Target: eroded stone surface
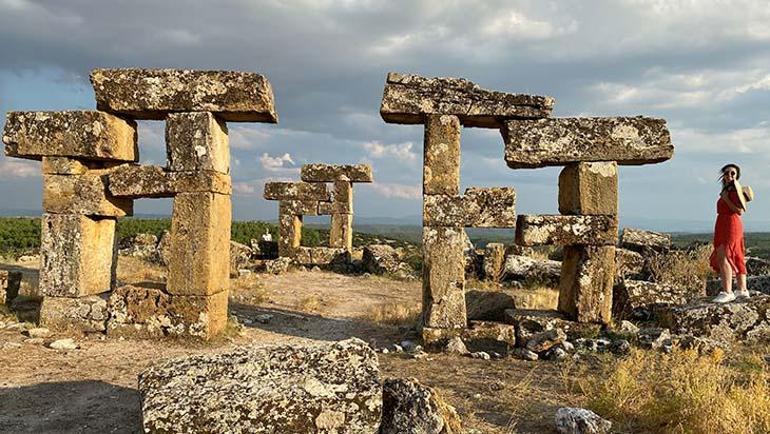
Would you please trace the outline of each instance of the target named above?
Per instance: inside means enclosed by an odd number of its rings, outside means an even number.
[[[645,264],[645,258],[640,253],[630,250],[622,248],[616,248],[616,273],[617,277],[622,278],[630,277],[633,278],[643,272]]]
[[[613,118],[550,118],[534,120],[523,120],[507,121],[502,131],[505,144],[505,159],[510,168],[532,168],[562,165],[583,162],[615,161],[620,165],[635,165],[655,163],[669,160],[673,155],[673,148],[665,120],[641,117],[617,117]]]
[[[382,389],[376,353],[361,340],[352,339],[329,344],[316,344],[304,347],[294,346],[243,347],[220,354],[199,355],[167,361],[149,368],[139,375],[139,389],[142,400],[143,426],[147,432],[223,432],[244,433],[248,432],[368,434],[376,432],[380,422],[382,406]]]
[[[664,252],[669,250],[671,246],[671,238],[670,234],[629,228],[624,228],[620,241],[620,247],[635,251],[644,254],[649,254],[653,252]]]
[[[304,164],[301,169],[301,180],[307,182],[331,182],[339,180],[346,180],[350,182],[361,182],[368,183],[373,182],[372,165],[364,164],[336,165],[328,164]]]
[[[89,332],[105,332],[108,318],[107,299],[107,294],[79,297],[54,297],[48,296],[44,297],[40,310],[40,325],[52,329],[61,330],[74,329]]]
[[[40,295],[58,297],[80,297],[110,291],[114,286],[117,249],[114,219],[97,219],[81,215],[61,214],[43,214],[41,221],[41,244]]]
[[[452,226],[498,228],[513,228],[516,224],[515,200],[516,196],[513,188],[500,187],[492,188],[478,188],[474,187],[466,189],[464,196],[432,195],[423,195],[423,225],[428,226]]]
[[[167,171],[163,167],[151,165],[126,165],[113,170],[108,176],[109,191],[114,197],[136,198],[154,198],[173,197],[180,193],[209,192],[230,195],[232,191],[230,176],[217,172],[205,171],[183,172],[175,172]]]
[[[556,431],[560,434],[609,434],[611,431],[612,423],[588,409],[578,408],[562,407],[557,410],[555,417],[555,421]]]
[[[98,108],[105,111],[124,114],[137,119],[163,120],[169,112],[211,112],[227,121],[250,122],[277,122],[278,118],[275,108],[272,87],[264,75],[248,72],[226,71],[206,71],[163,69],[94,69],[90,77],[95,93]]]
[[[14,271],[0,270],[0,304],[10,304],[19,294],[22,276],[22,272]]]
[[[384,380],[383,389],[383,397],[382,420],[378,434],[420,434],[424,433],[447,434],[460,434],[462,431],[460,418],[453,407],[445,402],[435,390],[421,384],[415,379],[398,379],[393,378]]]
[[[322,183],[288,182],[269,182],[265,184],[264,194],[264,198],[268,200],[295,200],[308,201],[312,200],[321,201],[330,201],[331,197],[326,184]]]
[[[44,156],[42,159],[41,170],[44,175],[56,174],[57,175],[80,175],[84,174],[90,170],[97,169],[103,169],[118,163],[77,159],[68,157],[50,157]]]
[[[423,323],[426,327],[439,328],[465,328],[467,323],[464,291],[465,281],[464,253],[465,241],[465,232],[462,228],[440,227],[423,227]]]
[[[332,214],[330,221],[329,242],[329,246],[333,248],[342,248],[348,251],[352,251],[352,245],[353,229],[352,224],[353,218],[352,214]]]
[[[672,306],[660,311],[660,321],[662,326],[671,328],[673,332],[681,334],[688,333],[701,337],[723,342],[739,341],[758,342],[767,342],[770,337],[770,295],[762,294],[750,298],[723,304],[714,303],[708,298],[697,300],[685,306]]]
[[[58,112],[11,112],[7,114],[3,138],[6,156],[39,160],[45,156],[58,156],[110,161],[136,161],[138,157],[136,123],[103,112],[93,111],[62,111]]]
[[[387,77],[380,113],[385,121],[391,123],[414,124],[423,123],[426,115],[437,114],[454,115],[459,117],[463,125],[493,128],[499,128],[505,119],[540,118],[549,116],[554,104],[552,97],[508,93],[486,90],[467,80],[460,78],[429,78],[413,75],[390,72]]]
[[[319,202],[312,200],[281,200],[279,206],[279,213],[287,215],[306,216],[312,216],[321,215],[319,212]]]
[[[589,162],[571,164],[563,169],[559,177],[559,213],[566,215],[618,215],[618,185],[617,162]]]
[[[558,261],[535,258],[523,255],[507,255],[504,268],[504,278],[517,280],[528,279],[536,280],[548,285],[557,286],[560,278],[562,263]]]
[[[596,215],[583,216],[579,215],[519,215],[516,225],[516,244],[526,246],[545,245],[554,244],[566,246],[573,245],[614,245],[617,241],[618,222],[616,216]]]
[[[423,159],[423,195],[442,195],[455,196],[459,195],[460,175],[460,155],[461,125],[457,116],[443,115],[428,115],[425,122]]]
[[[702,291],[696,291],[691,288],[680,286],[636,280],[625,279],[613,289],[613,312],[617,319],[629,318],[644,319],[649,319],[666,306],[685,304],[704,295]]]
[[[483,269],[484,277],[489,280],[496,281],[500,280],[503,274],[505,261],[505,251],[506,253],[505,245],[501,243],[488,243],[484,250]]]
[[[558,308],[562,312],[566,313],[570,319],[580,322],[589,322],[607,324],[611,321],[613,286],[615,275],[615,246],[565,246],[562,267]]]
[[[202,112],[195,113],[175,113],[169,114],[166,120],[166,129],[165,133],[168,169],[175,172],[196,171],[214,171],[226,174],[230,174],[230,153],[227,127],[224,122],[216,118],[212,113]]]
[[[43,175],[43,191],[42,206],[44,212],[58,214],[77,214],[107,217],[120,217],[133,215],[133,200],[129,198],[122,198],[114,197],[108,190],[108,175],[111,170],[90,170],[84,175]]]
[[[515,309],[515,301],[513,292],[506,290],[488,290],[468,289],[465,295],[467,316],[469,320],[497,321],[502,322],[505,318],[505,311],[511,309]]]

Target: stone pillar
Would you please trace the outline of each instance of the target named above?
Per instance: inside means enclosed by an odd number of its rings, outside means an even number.
[[[605,246],[569,245],[564,247],[564,259],[562,265],[558,309],[572,319],[580,322],[601,323],[608,324],[611,320],[612,298],[615,270],[615,245],[608,242]],[[567,165],[562,171],[559,178],[559,210],[564,215],[591,215],[612,216],[615,227],[613,241],[617,242],[618,187],[617,162],[582,162]]]
[[[467,327],[467,320],[464,289],[465,283],[464,257],[465,235],[461,222],[448,226],[427,226],[427,222],[439,220],[430,215],[425,215],[423,233],[423,310],[422,324],[423,328],[433,328],[448,329]],[[444,196],[448,199],[459,197],[460,149],[461,125],[458,117],[449,115],[427,115],[425,123],[424,151],[423,196],[424,204],[439,196]]]
[[[278,253],[279,257],[293,257],[295,253],[301,244],[302,220],[302,216],[294,214],[287,213],[279,207],[279,230]]]
[[[486,245],[485,250],[483,263],[484,279],[492,281],[499,281],[504,269],[505,255],[505,245],[501,243],[490,243]]]

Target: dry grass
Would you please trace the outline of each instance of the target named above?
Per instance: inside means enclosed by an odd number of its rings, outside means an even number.
[[[652,279],[657,282],[693,288],[702,287],[707,279],[713,276],[713,272],[710,267],[709,263],[709,259],[711,252],[711,246],[705,245],[691,251],[673,251],[665,254],[661,254],[654,256],[650,259],[649,266]]]
[[[727,362],[723,352],[717,351],[707,356],[701,356],[695,351],[676,351],[670,355],[636,349],[627,358],[617,361],[607,358],[597,375],[579,375],[575,377],[579,389],[586,398],[586,406],[614,422],[615,428],[625,432],[724,434],[736,433],[749,434],[770,433],[770,372],[765,362],[755,354],[740,355]]]
[[[246,304],[257,305],[268,302],[271,294],[262,282],[259,275],[253,273],[248,275],[242,276],[235,279],[231,279],[231,298]]]
[[[481,280],[474,278],[470,278],[466,280],[465,286],[466,290],[471,289],[476,289],[486,291],[498,291],[503,288],[501,284],[497,282],[490,280]]]
[[[418,304],[403,302],[389,302],[387,303],[378,305],[371,308],[361,319],[379,324],[397,326],[411,326],[417,323],[422,307]]]
[[[145,282],[165,282],[167,273],[166,267],[150,263],[141,259],[127,256],[121,256],[118,258],[117,275],[119,281],[125,284],[135,284]]]
[[[526,287],[516,291],[513,295],[515,302],[517,308],[524,309],[534,309],[543,310],[556,309],[558,305],[559,290],[545,286],[533,286],[531,287]]]
[[[296,309],[300,311],[307,312],[320,312],[322,308],[325,304],[323,300],[319,294],[313,294],[298,301],[296,305]]]

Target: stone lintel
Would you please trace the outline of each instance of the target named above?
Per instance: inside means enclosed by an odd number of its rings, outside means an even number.
[[[267,182],[264,188],[264,198],[268,200],[295,200],[306,201],[310,200],[323,201],[331,201],[331,196],[325,183],[288,182]]]
[[[118,168],[108,175],[109,192],[116,197],[139,198],[152,198],[173,197],[181,193],[187,193],[206,192],[230,195],[232,191],[230,176],[217,172],[205,171],[183,172],[171,172],[160,166],[148,165],[131,165]]]
[[[364,164],[341,165],[323,164],[304,164],[301,169],[301,180],[307,182],[332,182],[340,180],[344,180],[357,183],[369,183],[373,182],[372,165]]]
[[[519,215],[516,226],[516,244],[523,246],[548,245],[553,244],[566,246],[573,245],[614,245],[617,241],[617,234],[618,228],[617,217],[613,215],[570,216],[558,215]]]
[[[94,111],[51,111],[23,112],[8,112],[2,139],[5,144],[5,156],[38,160],[44,157],[69,157],[87,160],[132,162],[138,160],[136,123],[104,112]]]
[[[549,118],[545,119],[508,121],[502,130],[505,147],[505,158],[509,168],[536,168],[548,166],[561,166],[574,163],[587,162],[615,161],[620,165],[639,165],[656,163],[672,159],[674,148],[664,119],[641,117],[611,117],[609,118]]]
[[[549,116],[554,104],[552,97],[508,93],[486,90],[467,80],[460,78],[430,78],[414,75],[390,72],[387,76],[380,112],[383,119],[389,123],[420,124],[425,122],[426,115],[451,115],[458,116],[463,125],[475,127],[499,128],[506,119],[535,119]]]
[[[502,187],[484,188],[472,187],[465,190],[464,196],[428,195],[423,195],[423,220],[425,226],[449,226],[492,228],[513,228],[516,224],[515,200],[516,196],[513,188]]]
[[[169,69],[94,69],[90,77],[95,93],[98,109],[121,114],[137,119],[164,120],[169,113],[180,112],[212,112],[225,121],[244,122],[260,122],[277,123],[278,117],[274,104],[274,98],[271,85],[265,76],[250,72],[185,70]]]

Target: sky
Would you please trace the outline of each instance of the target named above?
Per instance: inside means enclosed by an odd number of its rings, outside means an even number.
[[[662,164],[619,168],[621,224],[664,230],[709,230],[714,223],[718,168],[731,161],[743,167],[743,183],[753,186],[756,197],[744,219],[749,230],[770,230],[770,166],[770,8],[770,2],[707,0],[424,1],[320,0],[211,1],[143,0],[0,0],[0,122],[10,110],[59,110],[96,108],[88,73],[95,67],[157,67],[254,71],[266,75],[273,87],[280,124],[230,123],[234,218],[276,220],[278,204],[261,198],[266,180],[299,180],[299,167],[308,162],[372,164],[376,183],[355,185],[355,213],[361,219],[387,217],[417,223],[421,214],[422,126],[386,124],[378,114],[387,71],[466,78],[489,90],[554,96],[556,117],[641,115],[666,118],[675,148],[674,158]],[[517,213],[557,213],[558,168],[510,170],[505,164],[502,138],[497,130],[465,128],[462,137],[461,186],[513,186],[517,192]],[[1,157],[0,162],[0,209],[40,211],[41,181],[39,162]],[[163,122],[139,122],[140,162],[165,165]],[[168,200],[137,200],[136,213],[162,214],[171,211]]]

